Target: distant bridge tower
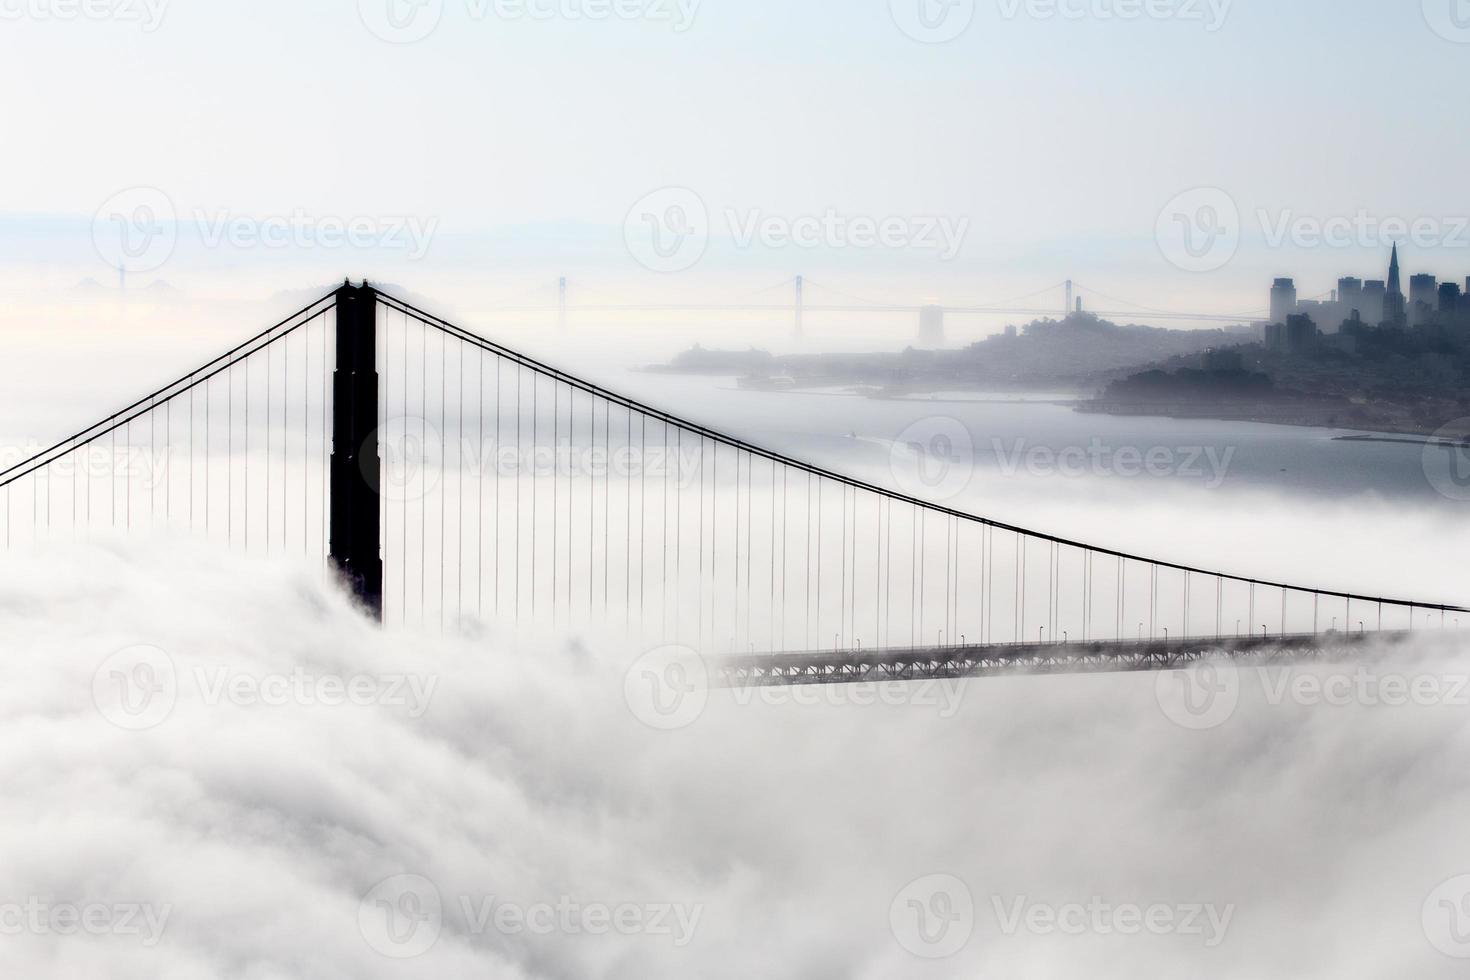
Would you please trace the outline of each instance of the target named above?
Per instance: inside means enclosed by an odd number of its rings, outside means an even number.
[[[933,304],[921,306],[918,343],[922,347],[934,348],[943,347],[945,343],[945,329],[944,325],[945,313],[943,306]]]
[[[563,331],[567,328],[567,277],[561,276],[558,282],[558,328]]]
[[[804,334],[804,276],[798,274],[795,278],[794,323],[795,338],[799,340],[803,338]]]
[[[1074,294],[1073,280],[1066,280],[1066,303],[1064,309],[1064,317],[1069,315],[1073,312],[1074,304],[1073,298]]]

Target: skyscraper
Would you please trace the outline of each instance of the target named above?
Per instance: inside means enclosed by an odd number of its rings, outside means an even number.
[[[1361,298],[1361,312],[1363,321],[1375,327],[1385,319],[1386,301],[1386,290],[1384,280],[1369,280],[1364,283]]]
[[[1437,306],[1437,278],[1432,274],[1416,274],[1410,278],[1409,306],[1410,322],[1415,325],[1429,322]]]
[[[1297,311],[1297,291],[1293,280],[1289,278],[1277,278],[1274,282],[1270,296],[1271,323],[1285,323],[1287,317]]]
[[[1406,308],[1405,299],[1401,286],[1401,276],[1396,243],[1393,247],[1384,303],[1383,320],[1399,327],[1406,323]]]
[[[1345,277],[1338,280],[1338,300],[1344,311],[1344,318],[1350,318],[1353,310],[1361,310],[1363,287],[1363,281],[1355,277]]]
[[[1438,291],[1438,308],[1440,313],[1452,316],[1459,312],[1462,294],[1459,284],[1452,282],[1447,282],[1440,285]]]

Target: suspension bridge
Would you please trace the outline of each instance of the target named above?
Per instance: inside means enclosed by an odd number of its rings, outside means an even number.
[[[545,301],[502,304],[483,309],[484,314],[554,314],[563,328],[574,315],[600,314],[725,313],[751,313],[789,316],[795,336],[802,337],[807,313],[861,315],[906,315],[915,317],[921,342],[942,343],[945,321],[954,316],[1063,316],[1083,312],[1084,295],[1119,307],[1087,309],[1093,316],[1141,321],[1171,321],[1244,325],[1269,315],[1269,309],[1239,313],[1193,312],[1159,309],[1118,298],[1068,279],[1021,296],[981,303],[906,303],[868,299],[814,282],[801,274],[757,290],[742,298],[724,302],[669,302],[661,303],[571,302],[569,280],[562,276],[552,287],[540,287],[523,296],[532,300],[547,296]],[[764,297],[788,289],[790,300],[784,303]],[[831,298],[812,302],[809,292],[814,286]],[[1054,299],[1055,305],[1018,305],[1047,297]]]
[[[1427,631],[1457,629],[1466,608],[1431,601],[1329,590],[1095,546],[941,505],[783,454],[627,397],[514,351],[364,283],[344,285],[209,362],[0,473],[4,549],[8,561],[49,543],[137,533],[188,535],[240,554],[307,560],[352,591],[364,613],[392,627],[429,625],[452,630],[486,623],[509,632],[570,630],[652,646],[683,645],[715,661],[726,684],[805,684],[998,674],[1165,669],[1202,659],[1252,660],[1333,655]]]

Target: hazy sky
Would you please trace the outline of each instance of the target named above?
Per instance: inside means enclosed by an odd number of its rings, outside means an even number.
[[[1453,219],[1470,211],[1464,196],[1467,137],[1456,102],[1470,63],[1470,31],[1455,31],[1450,0],[1387,3],[1364,0],[1132,0],[1145,14],[1123,20],[1131,0],[979,0],[947,8],[938,0],[622,0],[600,19],[598,0],[351,0],[230,5],[186,0],[89,0],[107,19],[69,14],[71,0],[0,0],[0,80],[6,91],[0,272],[9,283],[112,276],[92,245],[93,214],[117,192],[142,185],[164,192],[184,226],[168,265],[147,272],[182,286],[239,270],[343,269],[415,280],[484,270],[531,287],[557,273],[655,293],[719,280],[755,290],[801,271],[891,299],[1003,300],[1070,277],[1147,304],[1231,312],[1260,309],[1270,275],[1297,274],[1305,297],[1329,289],[1339,272],[1381,276],[1388,235],[1354,231],[1345,246],[1265,241],[1283,218],[1433,220],[1423,242],[1405,247],[1407,270],[1470,275],[1470,236]],[[944,217],[965,228],[952,261],[932,249],[731,244],[731,215],[791,221],[832,211],[845,220]],[[710,212],[711,245],[702,262],[678,277],[649,274],[624,248],[623,223],[635,201],[666,185],[693,189]],[[319,223],[324,219],[416,220],[424,255],[402,236],[346,261],[338,248],[204,245],[212,221],[239,217]],[[1154,239],[1160,214],[1181,191],[1218,187],[1240,211],[1240,254],[1205,273],[1179,268]],[[921,1],[946,29],[966,28],[944,44],[911,38]],[[406,25],[438,24],[416,44],[380,40],[391,11]]]

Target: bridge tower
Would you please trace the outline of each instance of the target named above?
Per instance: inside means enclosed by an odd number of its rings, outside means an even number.
[[[378,293],[365,282],[359,288],[346,283],[336,291],[336,364],[333,379],[333,444],[330,462],[329,518],[331,563],[371,615],[381,621],[383,568],[381,552],[380,504],[381,470],[378,429],[377,319]]]
[[[1071,315],[1073,308],[1074,286],[1072,280],[1068,279],[1066,282],[1066,302],[1064,310],[1064,318]]]
[[[799,340],[803,338],[804,334],[804,276],[798,274],[795,278],[794,325],[795,337]]]
[[[918,341],[919,346],[929,348],[939,348],[945,345],[945,308],[936,304],[929,304],[922,307],[920,311],[920,323]]]

